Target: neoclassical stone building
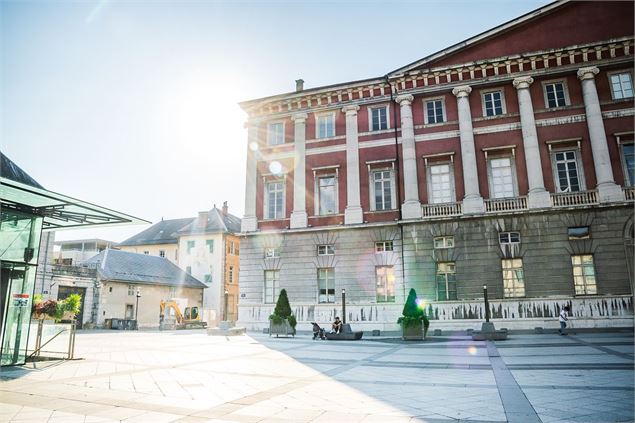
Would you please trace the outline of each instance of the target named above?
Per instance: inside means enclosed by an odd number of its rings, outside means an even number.
[[[397,329],[396,322],[410,287],[415,288],[436,328],[477,328],[484,317],[482,285],[487,285],[492,315],[500,328],[556,327],[559,308],[570,303],[578,327],[633,326],[633,206],[635,177],[633,167],[633,2],[556,2],[377,78],[308,89],[298,79],[296,91],[241,103],[249,118],[245,215],[242,221],[239,322],[252,330],[265,327],[281,288],[285,288],[301,326],[311,321],[327,322],[342,313],[342,290],[346,292],[346,319],[360,329]],[[577,22],[563,31],[562,22]]]

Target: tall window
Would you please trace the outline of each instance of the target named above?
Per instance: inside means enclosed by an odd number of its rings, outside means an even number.
[[[571,257],[573,272],[575,291],[576,295],[592,295],[597,294],[597,288],[595,274],[593,255],[572,255]]]
[[[159,256],[164,258],[165,256],[165,250],[159,250]]]
[[[484,116],[493,116],[505,114],[503,96],[502,91],[493,91],[491,92],[487,92],[483,94],[483,108]]]
[[[195,240],[190,240],[188,241],[187,242],[187,253],[190,254],[191,254],[192,249],[196,248],[195,247]]]
[[[235,255],[236,251],[235,243],[232,241],[228,241],[228,254]]]
[[[280,219],[284,217],[284,182],[280,181],[276,181],[267,183],[265,188],[266,190],[266,209],[265,218],[270,219]]]
[[[525,297],[525,291],[523,265],[522,259],[503,259],[502,264],[504,295],[505,298],[516,297]]]
[[[454,248],[454,237],[452,236],[441,236],[439,237],[435,237],[434,240],[434,248],[437,249],[441,249]]]
[[[565,85],[563,81],[558,82],[548,83],[544,85],[546,106],[548,108],[552,108],[565,106],[567,103]]]
[[[321,115],[317,117],[317,138],[327,138],[335,136],[335,129],[334,114],[330,113],[332,114]]]
[[[393,198],[392,187],[393,185],[392,170],[381,170],[372,172],[372,179],[374,198],[373,200],[374,210],[391,210],[393,207]]]
[[[214,241],[213,239],[211,240],[206,240],[206,245],[209,253],[213,253],[214,249]]]
[[[279,270],[265,270],[264,303],[270,304],[275,303],[277,299],[279,290]]]
[[[269,123],[267,127],[267,145],[278,145],[284,143],[284,126],[282,122],[276,123]]]
[[[561,151],[554,154],[555,169],[556,173],[557,191],[560,192],[574,192],[581,191],[581,186],[576,155],[576,151]]]
[[[234,281],[234,266],[229,266],[228,277],[228,281],[229,283],[233,283]]]
[[[425,106],[425,120],[427,124],[441,123],[445,121],[444,104],[442,99],[437,99],[435,100],[426,101]]]
[[[131,296],[135,295],[135,285],[128,285],[128,295]]]
[[[318,193],[319,215],[337,214],[337,187],[336,183],[337,179],[334,175],[319,177],[318,180]]]
[[[625,181],[625,185],[630,186],[635,186],[635,168],[634,143],[625,143],[621,145],[622,160],[624,169]]]
[[[623,73],[618,73],[610,75],[610,79],[613,99],[617,99],[630,98],[634,96],[633,89],[632,77],[630,73],[625,72]]]
[[[330,244],[326,245],[318,245],[317,250],[317,255],[319,256],[330,255],[334,255],[334,246]]]
[[[452,173],[450,164],[441,164],[437,165],[433,165],[429,166],[429,183],[430,203],[438,204],[443,203],[449,203],[454,201],[454,194]]]
[[[437,298],[439,301],[450,300],[457,300],[456,281],[456,268],[454,262],[439,262],[437,265],[436,279],[437,289]]]
[[[514,197],[515,195],[512,161],[508,156],[504,158],[489,159],[490,181],[490,186],[491,190],[490,194],[490,198],[499,198]]]
[[[318,303],[335,303],[335,270],[332,268],[319,268],[318,271]]]
[[[371,119],[371,130],[375,131],[388,129],[388,123],[387,110],[388,110],[386,106],[382,107],[372,108],[370,109]]]
[[[395,302],[395,281],[394,270],[393,266],[376,266],[376,278],[377,298],[377,302]]]

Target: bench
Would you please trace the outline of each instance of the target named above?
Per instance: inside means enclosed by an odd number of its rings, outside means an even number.
[[[343,324],[341,332],[339,334],[335,333],[326,333],[326,338],[329,340],[360,340],[363,335],[363,331],[359,331],[353,332],[351,328],[350,324]]]

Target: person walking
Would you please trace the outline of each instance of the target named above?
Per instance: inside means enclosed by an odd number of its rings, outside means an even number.
[[[559,317],[560,328],[559,331],[560,335],[566,335],[565,330],[567,326],[567,323],[569,315],[569,310],[570,310],[568,305],[566,305],[561,309]]]

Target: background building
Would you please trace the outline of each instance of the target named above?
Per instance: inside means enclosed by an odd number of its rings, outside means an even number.
[[[98,254],[102,251],[108,248],[112,248],[116,247],[116,243],[110,241],[98,239],[86,239],[84,240],[60,241],[55,241],[55,246],[59,248],[57,252],[54,260],[56,264],[67,265],[81,265],[82,263]]]
[[[633,2],[556,2],[377,78],[305,90],[301,79],[293,92],[241,103],[249,118],[245,214],[242,225],[239,320],[242,325],[254,329],[266,326],[280,289],[285,288],[300,323],[331,321],[341,311],[340,292],[347,289],[347,320],[366,328],[395,329],[408,290],[415,287],[436,327],[469,328],[484,318],[483,285],[488,286],[493,317],[509,328],[554,325],[561,306],[571,304],[579,326],[633,326],[633,112]]]

